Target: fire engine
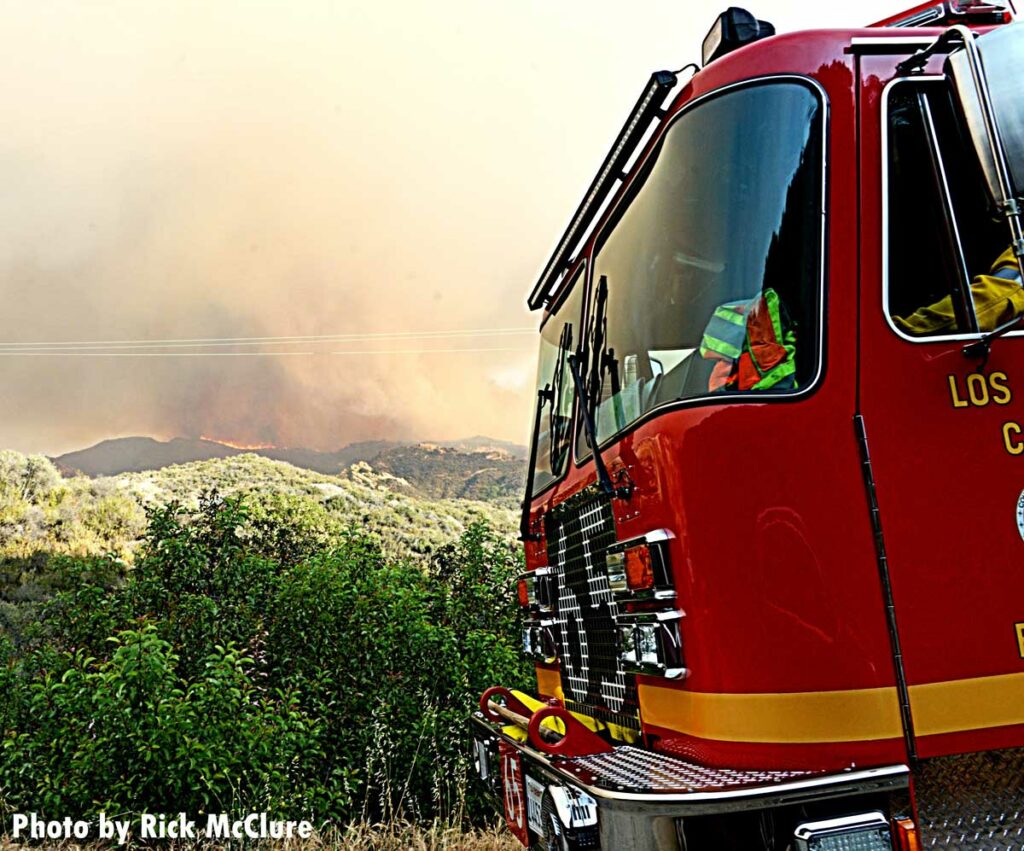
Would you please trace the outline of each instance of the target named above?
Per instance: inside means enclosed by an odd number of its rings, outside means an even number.
[[[772,25],[737,7],[719,16],[704,42],[701,65],[652,75],[527,299],[543,315],[531,457],[521,530],[527,570],[516,586],[524,617],[523,648],[536,666],[536,689],[489,688],[470,722],[477,769],[519,841],[530,847],[701,851],[729,849],[1024,849],[1024,341],[1021,259],[1024,254],[1024,29],[1009,3],[951,0],[923,4],[866,28],[776,34]]]

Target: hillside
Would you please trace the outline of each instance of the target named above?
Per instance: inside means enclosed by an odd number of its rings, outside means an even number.
[[[421,444],[384,450],[369,462],[373,470],[407,481],[418,495],[432,499],[466,499],[509,502],[513,505],[521,499],[525,472],[525,463],[502,450],[463,452],[448,447]]]
[[[433,441],[423,442],[375,440],[351,443],[331,452],[298,447],[244,446],[208,438],[176,437],[164,442],[150,437],[135,436],[104,440],[90,447],[57,456],[51,459],[64,475],[82,474],[93,477],[118,475],[122,473],[156,470],[172,465],[252,453],[272,460],[283,461],[296,467],[334,475],[354,464],[365,461],[372,462],[383,453],[419,446],[432,448],[441,447],[468,454],[503,455],[523,462],[527,455],[526,447],[506,441],[480,436],[448,441]]]
[[[372,533],[386,553],[426,556],[454,540],[475,520],[484,519],[510,537],[517,518],[513,506],[449,495],[424,499],[417,487],[388,469],[375,469],[361,461],[350,466],[344,477],[326,475],[246,452],[166,467],[161,470],[125,473],[115,476],[62,478],[48,459],[0,450],[0,559],[25,559],[39,553],[85,555],[113,554],[130,562],[144,531],[147,508],[178,501],[191,508],[204,490],[215,489],[223,496],[248,495],[257,517],[273,514],[319,538],[326,547],[353,526]],[[419,469],[399,455],[387,466],[411,470],[416,476],[427,476],[441,468],[424,463]],[[450,491],[474,492],[474,486],[451,486]]]
[[[93,477],[118,475],[124,473],[157,470],[173,465],[251,453],[273,460],[282,461],[297,467],[327,474],[336,474],[353,463],[370,460],[385,450],[403,445],[392,441],[369,441],[353,443],[332,452],[327,452],[302,448],[268,447],[243,447],[206,438],[174,438],[165,442],[148,437],[126,437],[106,440],[85,449],[63,454],[52,459],[65,476],[80,473]]]
[[[86,449],[62,455],[51,460],[66,478],[82,474],[94,478],[114,477],[132,473],[154,472],[175,466],[218,459],[222,460],[250,454],[323,475],[350,478],[352,468],[365,463],[385,474],[380,483],[399,492],[428,499],[463,499],[497,501],[511,506],[518,501],[525,477],[524,449],[513,444],[480,436],[441,445],[428,443],[413,444],[388,441],[367,441],[350,444],[333,452],[296,448],[263,447],[250,449],[206,439],[175,438],[166,442],[147,437],[132,437],[107,440]]]
[[[93,477],[129,472],[158,469],[172,465],[214,458],[222,458],[240,454],[244,451],[217,442],[200,439],[175,438],[166,442],[147,437],[127,437],[102,441],[94,446],[78,451],[67,453],[52,459],[60,471],[65,474],[81,473]]]

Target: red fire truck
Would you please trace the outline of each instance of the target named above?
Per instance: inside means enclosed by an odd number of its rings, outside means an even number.
[[[772,849],[1024,849],[1024,369],[1021,198],[1024,194],[1024,30],[1008,3],[949,0],[924,4],[867,28],[776,35],[771,25],[736,7],[719,16],[706,39],[701,67],[653,74],[528,299],[543,313],[536,412],[522,531],[528,570],[518,583],[526,652],[536,663],[536,692],[489,688],[471,722],[478,770],[522,844],[546,849]]]

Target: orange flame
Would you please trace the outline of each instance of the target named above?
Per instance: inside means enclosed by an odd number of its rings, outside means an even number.
[[[246,444],[206,435],[200,435],[200,440],[216,443],[225,446],[241,450],[259,450],[274,449],[279,448],[272,444],[268,443]]]

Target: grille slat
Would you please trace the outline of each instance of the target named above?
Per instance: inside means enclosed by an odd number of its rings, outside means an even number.
[[[560,505],[549,514],[546,523],[549,563],[554,571],[558,592],[556,622],[562,684],[567,707],[627,728],[640,730],[635,677],[624,673],[619,662],[616,627],[618,607],[608,583],[605,557],[606,549],[617,541],[609,497],[601,493],[585,492]]]

